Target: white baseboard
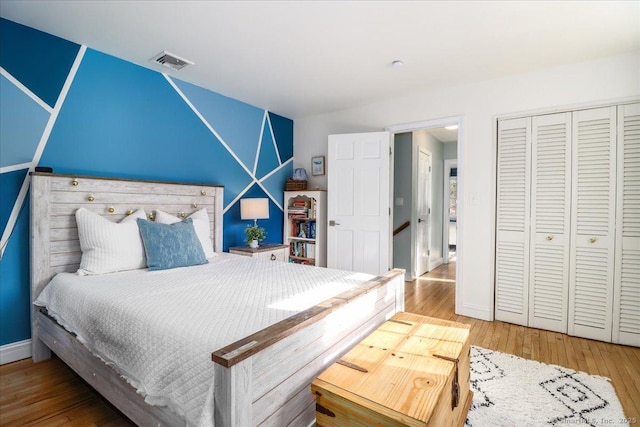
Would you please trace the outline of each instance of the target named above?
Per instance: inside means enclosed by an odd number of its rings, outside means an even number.
[[[2,365],[16,361],[24,359],[30,358],[32,354],[31,351],[31,338],[26,340],[20,341],[0,346],[0,365]]]
[[[434,260],[430,263],[430,271],[432,271],[444,263],[442,262],[444,261],[442,257],[439,258]]]

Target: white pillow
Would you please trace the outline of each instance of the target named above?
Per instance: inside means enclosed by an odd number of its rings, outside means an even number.
[[[187,217],[192,219],[196,234],[203,248],[206,258],[211,258],[218,255],[214,252],[211,236],[210,238],[211,232],[210,220],[206,208],[202,208]],[[163,224],[171,224],[182,221],[181,219],[173,215],[164,212],[160,210],[155,210],[155,222]]]
[[[144,210],[140,209],[116,223],[105,218],[84,208],[79,208],[75,215],[78,228],[78,232],[82,255],[78,275],[99,274],[145,268],[146,262],[144,248],[136,219],[141,218],[146,219],[146,214]]]

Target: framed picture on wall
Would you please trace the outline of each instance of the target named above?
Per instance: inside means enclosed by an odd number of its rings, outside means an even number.
[[[312,175],[324,175],[325,173],[325,156],[315,156],[317,157],[312,157]]]

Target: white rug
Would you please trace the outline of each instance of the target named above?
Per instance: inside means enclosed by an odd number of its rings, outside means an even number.
[[[554,365],[549,365],[478,347],[472,345],[470,366],[471,387],[474,393],[473,401],[466,423],[467,427],[494,427],[591,426],[628,426],[620,403],[608,378],[595,376]]]

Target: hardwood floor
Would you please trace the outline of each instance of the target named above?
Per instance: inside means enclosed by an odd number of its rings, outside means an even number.
[[[405,282],[405,311],[464,323],[471,325],[470,339],[473,345],[516,355],[524,358],[567,367],[572,369],[610,378],[622,405],[627,418],[634,418],[640,423],[640,348],[618,345],[574,337],[559,333],[520,326],[502,322],[489,322],[454,314],[455,276],[455,263],[449,263],[438,268],[412,282]]]
[[[110,427],[133,426],[135,425],[107,402],[59,359],[53,356],[52,359],[36,364],[28,359],[0,366],[0,426],[108,426]]]
[[[405,282],[405,311],[471,324],[471,344],[494,350],[510,353],[525,358],[563,366],[610,378],[624,409],[626,417],[640,420],[640,349],[577,338],[558,333],[519,326],[501,322],[488,322],[454,314],[455,263],[449,263],[412,282]],[[55,356],[51,360],[36,364],[26,360],[0,366],[0,426],[38,425],[46,426],[133,426],[131,422],[105,401]]]

